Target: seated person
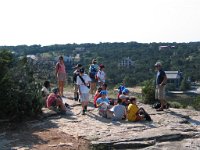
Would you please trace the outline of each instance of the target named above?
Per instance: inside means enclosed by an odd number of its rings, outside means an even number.
[[[59,89],[58,88],[54,88],[52,91],[54,92],[52,93],[48,96],[48,97],[46,101],[47,108],[51,109],[49,108],[53,107],[55,108],[59,107],[61,112],[64,113],[66,112],[66,109],[65,104],[63,104],[62,100],[59,95]]]
[[[139,109],[137,105],[136,104],[136,99],[135,97],[131,97],[130,100],[130,104],[128,106],[127,117],[128,121],[137,121],[144,120],[151,121],[151,118],[148,114],[142,107],[140,108]]]
[[[49,89],[50,91],[50,82],[49,81],[45,81],[43,85],[41,90],[42,92],[42,96],[45,101],[46,99],[50,93]]]
[[[118,104],[114,106],[111,110],[112,112],[113,110],[113,115],[112,119],[116,121],[116,120],[120,120],[125,119],[127,114],[126,109],[127,108],[123,105],[122,104],[122,100],[120,99],[118,99]]]
[[[94,107],[97,108],[97,104],[96,103],[97,99],[101,97],[100,92],[103,90],[101,89],[103,88],[99,87],[96,92],[94,96]]]
[[[118,93],[117,97],[119,100],[119,96],[123,93],[122,92],[125,88],[125,82],[123,81],[121,85],[120,85],[118,89]]]
[[[109,105],[110,102],[108,98],[106,97],[106,93],[103,89],[100,93],[101,97],[97,99],[96,104],[97,102],[97,106],[99,109],[99,115],[103,117],[107,118],[108,109],[110,108],[110,103]]]
[[[125,95],[121,94],[119,97],[119,98],[122,102],[122,105],[126,107],[129,105],[128,97]]]
[[[96,102],[99,97],[101,97],[100,93],[101,91],[105,91],[106,93],[106,97],[108,95],[107,86],[107,84],[105,83],[100,87],[98,88],[95,94],[94,99],[94,107],[97,108],[97,106]]]

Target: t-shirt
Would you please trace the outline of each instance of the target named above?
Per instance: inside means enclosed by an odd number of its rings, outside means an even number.
[[[123,117],[124,118],[126,107],[123,105],[119,104],[115,106],[114,107],[113,109],[114,119],[119,119],[120,121]]]
[[[136,113],[137,113],[139,109],[137,105],[135,104],[129,104],[128,108],[127,117],[128,121],[135,121],[137,117]]]
[[[118,91],[121,95],[122,91],[126,88],[124,87],[126,86],[120,85],[118,89]]]
[[[50,92],[49,91],[46,87],[43,86],[42,91],[41,89],[43,97],[48,96]]]
[[[98,98],[96,102],[97,104],[98,105],[102,103],[104,104],[98,108],[100,109],[107,110],[108,107],[110,102],[108,98],[104,98],[104,100],[101,96],[100,98]]]
[[[81,93],[89,93],[90,89],[86,86],[87,84],[88,86],[88,84],[91,80],[91,79],[87,74],[83,74],[82,77],[84,80],[85,81],[86,85],[82,82],[82,81],[78,75],[77,78],[77,82],[76,82],[78,86],[79,84],[80,88]]]
[[[53,93],[51,93],[48,97],[46,101],[47,107],[50,107],[55,100],[57,99],[57,95]]]
[[[99,77],[98,82],[104,82],[105,84],[105,75],[106,75],[104,71],[103,70],[99,70],[97,74],[98,79]]]
[[[58,73],[66,73],[65,66],[64,62],[62,65],[59,61],[56,65],[58,70]]]
[[[156,85],[157,85],[161,84],[164,79],[164,77],[167,75],[165,73],[162,69],[158,71],[156,77]]]

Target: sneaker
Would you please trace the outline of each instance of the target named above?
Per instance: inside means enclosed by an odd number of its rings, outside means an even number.
[[[82,115],[85,115],[85,110],[82,110]]]
[[[85,108],[85,113],[87,110],[87,106],[83,107]]]

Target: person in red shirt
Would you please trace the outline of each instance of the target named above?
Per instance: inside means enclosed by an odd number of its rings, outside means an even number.
[[[52,93],[47,97],[46,104],[47,108],[51,109],[49,108],[53,107],[57,107],[55,108],[59,107],[61,112],[66,112],[66,108],[64,102],[63,104],[62,100],[59,95],[59,89],[58,88],[54,88],[52,91],[54,92]]]

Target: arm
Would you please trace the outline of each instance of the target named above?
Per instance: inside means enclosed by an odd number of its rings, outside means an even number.
[[[55,75],[57,76],[59,68],[59,64],[57,62],[55,70]]]
[[[167,76],[165,75],[163,80],[160,85],[162,86],[166,84],[167,82]]]

